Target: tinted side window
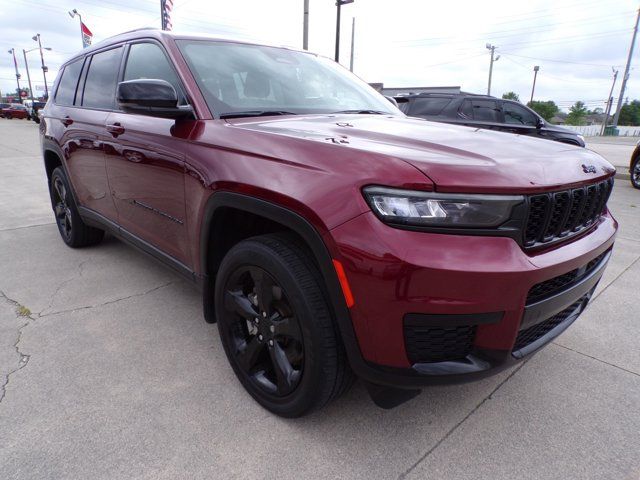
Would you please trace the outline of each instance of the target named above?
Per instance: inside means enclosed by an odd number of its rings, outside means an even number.
[[[417,98],[412,102],[410,112],[411,115],[420,116],[426,116],[439,115],[442,111],[450,102],[452,98],[440,98],[437,97],[433,98]]]
[[[110,50],[93,55],[86,79],[84,89],[82,105],[86,107],[108,109],[114,108],[116,86],[122,50],[122,46]]]
[[[81,72],[84,59],[79,59],[74,62],[69,64],[65,67],[56,92],[55,99],[55,103],[61,105],[73,105],[79,78]]]
[[[472,100],[473,114],[473,119],[478,121],[493,122],[500,122],[498,106],[496,101],[486,100]]]
[[[504,102],[503,109],[505,119],[505,123],[510,124],[524,125],[533,126],[537,126],[537,117],[523,107],[510,102]]]
[[[181,103],[184,103],[181,85],[177,76],[169,61],[162,50],[158,45],[151,43],[141,43],[131,45],[128,55],[124,76],[124,80],[147,79],[161,79],[167,81],[175,88]]]

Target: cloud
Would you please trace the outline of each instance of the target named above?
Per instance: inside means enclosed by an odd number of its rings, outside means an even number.
[[[460,85],[465,91],[486,93],[489,59],[486,42],[497,44],[501,59],[495,63],[492,93],[498,96],[507,91],[516,91],[524,101],[530,97],[534,65],[540,65],[535,98],[542,100],[552,99],[564,105],[582,99],[594,107],[605,101],[612,83],[611,65],[619,67],[621,80],[637,6],[635,0],[611,0],[604,2],[593,0],[557,2],[550,0],[515,2],[510,0],[435,2],[420,0],[356,0],[342,9],[341,63],[348,66],[349,60],[351,18],[356,16],[355,73],[369,82],[383,82],[388,86],[417,86]],[[5,20],[0,37],[0,46],[5,52],[13,46],[18,50],[21,74],[26,85],[22,48],[36,47],[30,36],[40,32],[44,44],[54,49],[44,53],[50,72],[48,78],[50,85],[60,65],[81,47],[78,19],[71,19],[66,11],[76,8],[94,34],[94,42],[133,28],[159,25],[159,1],[97,0],[14,0],[10,22]],[[302,40],[302,0],[238,0],[223,2],[207,0],[175,0],[173,23],[175,32],[198,32],[300,47]],[[310,0],[310,49],[332,58],[334,50],[336,8],[330,1]],[[0,88],[3,92],[15,89],[15,78],[11,56],[5,53],[0,62]],[[29,65],[33,83],[42,84],[38,52],[29,53]],[[634,69],[628,83],[626,97],[640,98],[640,77]]]

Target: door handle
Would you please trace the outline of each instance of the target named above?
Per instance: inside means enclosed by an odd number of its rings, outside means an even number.
[[[124,133],[125,129],[121,124],[116,122],[117,123],[106,125],[106,130],[110,133],[115,137]]]
[[[65,126],[69,126],[69,125],[73,124],[73,120],[68,116],[66,116],[60,120],[63,125]]]

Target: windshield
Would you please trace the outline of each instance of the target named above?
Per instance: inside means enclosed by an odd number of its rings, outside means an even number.
[[[217,116],[232,116],[243,112],[248,115],[333,113],[347,111],[351,113],[378,113],[402,115],[390,102],[361,80],[333,61],[307,53],[272,47],[214,41],[190,40],[179,40],[178,44],[212,112]]]

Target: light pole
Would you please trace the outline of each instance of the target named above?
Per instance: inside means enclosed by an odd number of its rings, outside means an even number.
[[[530,103],[534,101],[533,100],[535,89],[537,74],[540,68],[539,66],[534,66],[533,72],[534,70],[534,76],[532,89]]]
[[[25,62],[25,67],[26,69],[30,92],[32,101],[34,100],[33,93],[33,91],[30,79],[30,73],[29,71],[27,58],[26,54],[39,49],[39,47],[38,47],[27,50],[23,50],[23,54]],[[49,51],[53,49],[49,47],[42,47],[42,49]]]
[[[494,59],[495,48],[499,48],[494,45],[488,43],[487,42],[486,47],[491,53],[490,62],[490,66],[488,82],[487,95],[491,96],[490,95],[491,93],[492,71],[493,67],[493,63],[498,60],[499,60],[500,56],[501,55],[496,55]]]
[[[351,41],[350,63],[350,70],[352,73],[354,68],[354,64],[355,36],[355,17],[353,17],[352,20]]]
[[[84,38],[83,34],[82,27],[83,24],[81,15],[76,9],[72,9],[74,10],[68,12],[68,13],[72,19],[76,16],[78,16],[80,22],[81,42],[82,40],[83,49],[85,46]]]
[[[26,55],[27,51],[24,49],[22,49],[25,63],[25,67],[29,86],[30,97],[32,102],[34,101],[32,84],[31,84],[29,68],[28,67],[27,57]]]
[[[41,62],[41,66],[43,74],[44,81],[45,87],[45,98],[48,99],[48,88],[46,76],[46,73],[48,70],[44,63],[43,52],[43,48],[41,44],[41,40],[40,35],[38,32],[36,35],[32,37],[33,40],[38,42],[38,47],[40,52]]]
[[[339,63],[340,36],[341,14],[341,6],[344,5],[349,4],[354,2],[354,0],[337,0],[336,5],[337,9],[336,30],[335,53],[335,61]]]
[[[309,0],[304,0],[303,13],[303,49],[308,51],[308,42],[309,20]]]
[[[18,70],[17,60],[15,54],[15,50],[16,49],[12,48],[7,52],[9,53],[13,55],[13,56],[15,71],[16,80],[17,84],[19,101],[21,102],[21,92],[20,83],[19,81],[21,77]]]

